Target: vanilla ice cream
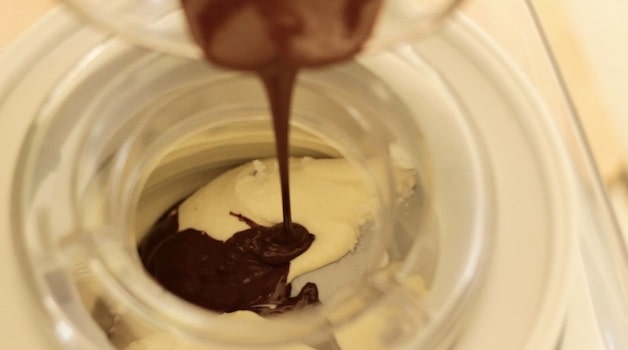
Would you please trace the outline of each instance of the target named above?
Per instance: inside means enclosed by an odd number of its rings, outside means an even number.
[[[332,159],[292,158],[290,164],[290,186],[293,221],[306,227],[316,238],[307,251],[291,261],[288,282],[298,276],[336,261],[352,250],[358,239],[361,225],[372,219],[378,207],[374,187],[368,183],[366,176],[345,159]],[[179,206],[179,230],[190,228],[205,232],[215,239],[225,241],[236,232],[249,228],[246,224],[228,213],[232,212],[240,214],[261,225],[268,226],[282,222],[282,212],[279,174],[276,159],[267,159],[250,162],[220,175],[187,199]]]

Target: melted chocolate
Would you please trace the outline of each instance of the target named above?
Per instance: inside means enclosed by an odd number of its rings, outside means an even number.
[[[208,61],[224,67],[255,72],[263,83],[271,108],[281,182],[283,223],[270,227],[260,226],[243,217],[237,216],[251,227],[235,234],[225,242],[215,240],[205,233],[190,228],[178,233],[178,217],[175,209],[157,222],[139,246],[139,252],[146,269],[167,289],[184,299],[203,307],[220,312],[251,310],[263,315],[281,312],[318,303],[317,285],[307,283],[296,297],[291,297],[291,286],[286,281],[290,260],[304,252],[315,238],[303,227],[291,221],[288,162],[289,152],[289,122],[292,93],[298,70],[303,67],[320,66],[350,58],[360,50],[372,30],[382,0],[181,0],[192,35],[203,51]]]
[[[308,249],[315,237],[299,224],[292,224],[292,231],[297,235],[286,235],[282,225],[267,227],[256,224],[247,218],[237,214],[232,214],[250,226],[250,228],[236,233],[225,242],[214,239],[205,233],[194,229],[178,230],[178,215],[176,209],[158,221],[139,246],[139,253],[146,270],[164,287],[176,295],[199,306],[218,312],[231,312],[239,310],[250,310],[262,315],[270,315],[304,307],[318,303],[318,291],[316,285],[311,283],[306,284],[296,296],[291,297],[291,286],[287,281],[290,261]]]

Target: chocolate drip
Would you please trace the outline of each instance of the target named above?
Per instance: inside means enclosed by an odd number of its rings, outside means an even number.
[[[382,0],[181,0],[187,18],[191,33],[209,61],[228,68],[255,71],[265,87],[272,113],[277,155],[279,165],[281,186],[284,230],[287,234],[292,234],[288,163],[289,151],[289,124],[292,92],[299,67],[318,66],[348,59],[358,52],[370,34]]]
[[[296,68],[284,66],[268,66],[258,72],[259,76],[263,81],[270,105],[273,117],[273,124],[275,139],[275,143],[279,169],[282,200],[283,217],[284,231],[291,234],[297,234],[291,230],[291,222],[292,224],[289,184],[289,124],[292,93],[297,72]]]

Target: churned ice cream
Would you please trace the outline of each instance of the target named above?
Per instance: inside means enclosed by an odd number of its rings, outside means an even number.
[[[290,164],[290,186],[293,221],[307,228],[315,237],[309,249],[291,261],[288,280],[326,265],[339,259],[352,250],[358,239],[361,225],[372,218],[377,208],[377,202],[373,188],[361,172],[344,159],[332,159],[292,158]],[[279,174],[276,159],[254,160],[225,173],[215,179],[184,201],[179,208],[179,230],[191,228],[205,232],[213,238],[224,241],[237,232],[248,228],[247,224],[236,217],[228,214],[232,212],[242,215],[261,225],[268,226],[282,222],[282,212]]]
[[[235,319],[242,317],[266,323],[264,317],[318,304],[318,285],[308,282],[298,291],[292,291],[292,280],[325,266],[341,259],[353,250],[360,237],[361,227],[373,220],[379,204],[372,181],[346,159],[317,159],[306,157],[290,159],[290,185],[294,237],[286,237],[284,231],[277,229],[282,220],[281,190],[276,159],[254,160],[223,173],[164,214],[140,243],[138,249],[144,265],[148,271],[162,286],[186,300],[216,312],[223,313],[220,317]],[[169,335],[155,334],[130,344],[127,350],[171,348],[196,350],[195,345],[182,343]],[[402,164],[395,168],[396,189],[399,196],[408,196],[416,183],[413,169]],[[355,333],[339,332],[334,341],[355,343]],[[297,344],[284,349],[309,349],[306,345]]]

